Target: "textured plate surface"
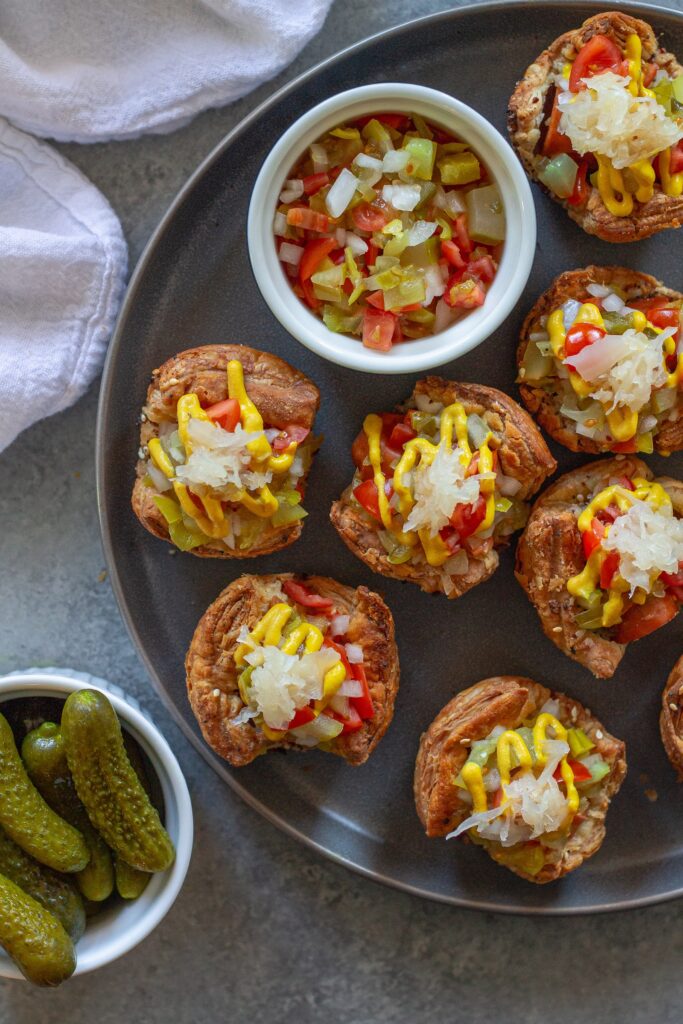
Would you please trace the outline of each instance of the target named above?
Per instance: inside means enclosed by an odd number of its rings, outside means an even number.
[[[327,520],[330,503],[348,483],[352,470],[349,447],[367,411],[389,409],[411,391],[412,377],[373,377],[324,362],[286,335],[261,298],[249,270],[245,229],[249,195],[263,158],[285,127],[317,101],[362,83],[401,79],[445,90],[470,104],[504,132],[506,103],[519,75],[548,42],[602,8],[592,4],[512,4],[475,7],[427,18],[373,38],[337,56],[278,93],[228,136],[193,176],[161,224],[136,271],[110,352],[102,386],[97,448],[100,515],[110,573],[124,619],[155,684],[189,739],[229,784],[268,819],[325,854],[373,878],[434,898],[476,908],[539,913],[570,913],[605,910],[663,900],[683,892],[682,799],[658,737],[658,707],[664,681],[681,650],[683,618],[631,648],[614,680],[599,682],[564,656],[542,635],[537,617],[513,576],[513,549],[505,552],[496,576],[455,603],[374,575],[348,552]],[[394,722],[371,760],[358,770],[322,753],[299,756],[270,755],[235,773],[204,745],[186,700],[183,657],[199,616],[225,585],[243,571],[274,572],[287,570],[332,575],[351,585],[364,583],[383,594],[395,616],[403,675]],[[310,512],[301,541],[286,551],[250,562],[203,560],[176,553],[146,533],[133,517],[129,501],[138,441],[138,414],[152,369],[183,347],[226,340],[275,351],[311,376],[324,396],[317,426],[326,440],[314,466],[306,504]],[[499,867],[477,848],[424,837],[412,801],[412,771],[420,734],[453,693],[484,677],[501,673],[522,673],[582,700],[628,745],[629,775],[608,816],[608,836],[601,851],[578,872],[557,884],[536,888]],[[619,263],[651,272],[680,288],[671,251],[680,251],[680,236],[670,231],[635,245],[614,247],[587,236],[553,203],[534,189],[539,225],[538,255],[524,297],[505,325],[480,348],[439,371],[446,377],[487,383],[518,397],[514,381],[515,338],[526,310],[558,272],[590,263]],[[660,9],[623,5],[651,21],[670,49],[683,55],[683,18]],[[650,463],[676,476],[683,473],[682,456]],[[583,461],[553,446],[562,471]]]

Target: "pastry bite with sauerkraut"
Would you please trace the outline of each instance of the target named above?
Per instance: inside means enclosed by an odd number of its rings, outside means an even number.
[[[667,755],[678,776],[678,781],[683,781],[683,657],[680,657],[674,666],[667,680],[662,696],[662,708],[660,716],[660,731],[664,747]]]
[[[351,588],[325,577],[281,574],[264,576],[244,575],[228,585],[203,615],[195,631],[186,658],[187,690],[190,703],[207,744],[235,767],[246,765],[259,755],[273,749],[305,750],[315,748],[339,755],[352,765],[363,764],[384,734],[392,718],[399,681],[399,666],[392,615],[381,597],[363,587]]]
[[[561,274],[538,300],[524,322],[517,354],[519,391],[526,406],[552,438],[572,450],[593,453],[669,453],[683,449],[683,423],[680,385],[683,374],[683,356],[678,354],[681,332],[683,295],[666,287],[652,276],[626,268],[591,266]]]
[[[501,676],[482,681],[458,694],[443,708],[422,737],[415,767],[414,790],[417,811],[428,837],[462,838],[483,847],[495,861],[528,881],[545,884],[573,871],[600,848],[605,836],[605,820],[610,800],[618,792],[626,772],[625,744],[609,734],[591,712],[570,698],[523,677]]]
[[[538,181],[586,232],[611,242],[627,242],[645,238],[665,228],[680,226],[683,219],[683,70],[674,55],[661,48],[650,25],[625,13],[611,11],[589,18],[580,28],[561,35],[527,69],[509,102],[508,123],[511,139],[530,177]]]
[[[356,469],[352,482],[331,509],[331,521],[350,550],[376,572],[389,577],[415,582],[426,592],[440,592],[453,599],[490,577],[499,564],[498,550],[524,525],[528,512],[527,502],[557,466],[532,419],[510,397],[495,389],[475,384],[461,384],[430,376],[418,382],[409,400],[394,413],[368,414],[351,450]]]
[[[683,595],[683,483],[666,476],[655,479],[649,468],[634,456],[599,460],[562,476],[537,499],[518,545],[516,576],[538,612],[545,635],[563,652],[589,669],[597,678],[609,678],[615,673],[628,645],[669,623],[678,613]]]
[[[274,355],[241,345],[222,344],[197,347],[175,355],[153,373],[141,417],[140,448],[131,506],[146,530],[182,550],[202,557],[245,558],[277,551],[299,538],[305,513],[302,503],[311,462],[319,443],[311,432],[319,403],[319,390],[305,375]]]

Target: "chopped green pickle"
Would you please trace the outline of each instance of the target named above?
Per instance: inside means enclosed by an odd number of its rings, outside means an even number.
[[[481,168],[477,158],[472,152],[467,151],[460,153],[450,154],[437,161],[442,184],[447,185],[464,185],[478,180],[481,176]]]

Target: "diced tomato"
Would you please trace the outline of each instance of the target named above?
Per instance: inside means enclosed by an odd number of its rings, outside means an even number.
[[[306,705],[305,707],[298,709],[293,717],[288,724],[287,729],[290,730],[309,723],[315,719],[315,714],[312,708]]]
[[[474,533],[485,518],[486,512],[486,500],[481,494],[474,504],[460,504],[456,506],[450,518],[450,522],[452,526],[457,532],[461,540],[462,540]]]
[[[609,69],[615,70],[621,63],[623,59],[622,51],[612,39],[604,35],[596,34],[581,47],[572,66],[569,81],[569,90],[575,93],[581,91],[585,86],[580,79],[594,75]]]
[[[577,207],[582,206],[586,201],[588,194],[588,188],[587,177],[589,162],[589,156],[584,156],[580,162],[572,193],[567,199],[568,204]]]
[[[667,573],[661,573],[659,577],[666,586],[675,587],[683,587],[683,563],[679,563],[679,572],[671,574]]]
[[[671,148],[670,156],[669,171],[670,174],[675,174],[683,172],[683,139],[677,142],[675,146]]]
[[[461,253],[468,255],[473,251],[473,245],[468,233],[467,224],[467,215],[464,213],[458,215],[453,224],[456,236],[456,240]]]
[[[408,116],[403,114],[385,113],[365,115],[355,119],[354,124],[360,128],[364,127],[373,119],[395,130],[406,131],[410,125],[410,120]]]
[[[649,315],[650,311],[667,307],[670,301],[664,296],[654,296],[649,298],[629,300],[629,308],[637,309]]]
[[[600,568],[600,576],[599,580],[601,589],[608,590],[612,582],[613,578],[619,567],[620,557],[618,552],[614,551],[610,551],[604,559]]]
[[[351,665],[352,674],[354,679],[361,683],[363,690],[363,694],[358,697],[351,698],[352,707],[356,709],[361,719],[366,720],[373,717],[374,712],[374,708],[366,676],[364,665],[361,663]]]
[[[663,329],[669,327],[673,327],[678,328],[680,324],[680,310],[673,308],[661,308],[651,311],[648,317],[649,321],[656,327]]]
[[[282,588],[287,596],[293,601],[303,607],[313,609],[320,610],[329,609],[334,607],[334,602],[330,599],[315,593],[303,584],[294,580],[289,579],[282,582]]]
[[[307,207],[295,207],[289,209],[287,213],[287,223],[292,226],[304,228],[304,229],[321,233],[328,231],[330,222],[330,218],[326,215],[313,210]]]
[[[310,429],[296,424],[289,424],[273,439],[272,444],[274,451],[279,452],[285,451],[291,444],[295,443],[298,445],[302,443],[310,433]]]
[[[364,481],[354,489],[353,493],[355,498],[367,512],[380,522],[381,520],[378,492],[377,487],[373,479],[369,479]]]
[[[371,241],[367,241],[368,248],[365,254],[365,264],[367,268],[374,266],[377,257],[379,253],[379,248]]]
[[[617,642],[623,644],[635,641],[655,631],[665,625],[675,617],[679,609],[679,603],[672,594],[668,593],[661,597],[650,596],[643,605],[632,605],[625,614],[622,621],[616,628],[614,636]]]
[[[445,303],[454,308],[473,308],[483,305],[486,293],[483,284],[474,278],[463,279],[462,271],[456,270],[447,283],[444,297]]]
[[[300,286],[306,303],[311,309],[315,311],[319,310],[321,303],[319,299],[315,295],[313,285],[309,277],[300,282]]]
[[[379,290],[366,295],[366,301],[368,305],[370,305],[379,310],[384,311],[384,293],[380,290]]]
[[[632,454],[637,452],[637,446],[636,439],[633,438],[628,441],[613,443],[611,447],[612,452],[620,454]]]
[[[344,667],[348,679],[353,678],[353,672],[346,653],[345,647],[326,634],[323,641],[324,645],[331,648],[337,652]]]
[[[391,350],[396,322],[396,317],[390,312],[374,312],[368,309],[364,314],[362,332],[362,341],[364,346],[378,351],[387,351]]]
[[[568,764],[573,773],[575,782],[582,782],[592,780],[592,774],[585,764],[576,760],[568,759]],[[552,776],[559,782],[562,782],[561,765],[559,763]]]
[[[312,195],[316,193],[322,188],[329,184],[330,180],[329,175],[325,172],[318,172],[302,178],[303,183],[304,193],[307,195]]]
[[[504,796],[502,787],[499,787],[495,792],[493,796],[492,803],[492,808],[497,808],[501,806]]]
[[[212,421],[216,422],[224,429],[229,432],[233,432],[236,426],[240,421],[240,409],[239,402],[235,399],[228,398],[213,405],[205,409],[206,414]]]
[[[649,87],[656,76],[658,69],[658,65],[654,62],[645,63],[643,70],[643,84],[645,87]]]
[[[564,346],[565,356],[570,357],[576,355],[584,348],[598,341],[606,335],[606,330],[594,324],[586,323],[574,323],[566,335]]]
[[[462,548],[459,535],[453,527],[447,526],[439,531],[439,536],[449,549],[452,555]]]
[[[601,540],[605,533],[605,528],[603,523],[594,517],[591,524],[591,528],[583,533],[582,538],[583,548],[586,559],[599,547]]]
[[[560,92],[556,91],[550,116],[548,122],[546,133],[543,144],[542,150],[543,156],[552,157],[559,154],[570,154],[572,151],[572,145],[570,139],[559,130],[559,124],[562,112],[558,103]]]
[[[599,510],[596,517],[602,524],[610,524],[614,522],[621,513],[617,505],[615,504],[610,504],[607,508]]]
[[[302,256],[299,266],[299,279],[302,283],[308,280],[316,271],[318,267],[322,262],[337,246],[336,240],[332,238],[324,238],[320,239],[315,239],[307,243]]]
[[[441,241],[441,252],[443,256],[450,264],[458,269],[464,269],[467,263],[463,258],[457,243],[452,240]]]
[[[381,413],[382,429],[380,440],[381,464],[383,473],[388,477],[394,475],[390,463],[401,454],[402,449],[393,449],[390,444],[390,438],[394,428],[398,424],[404,422],[404,418],[398,413]],[[361,470],[361,475],[370,479],[373,475],[372,467],[364,465],[368,455],[368,440],[364,430],[361,430],[354,440],[352,447],[352,457],[357,468]]]
[[[386,224],[388,220],[388,216],[384,210],[368,203],[362,203],[353,209],[351,213],[352,219],[355,225],[359,230],[371,232],[380,231]]]
[[[335,717],[339,720],[343,722],[343,727],[341,735],[346,735],[357,731],[362,728],[362,719],[359,713],[352,703],[349,704],[349,714],[347,718],[343,718],[335,713]]]
[[[492,258],[487,254],[470,261],[467,265],[467,274],[470,274],[482,281],[486,283],[492,282],[495,276],[496,269]]]
[[[389,438],[388,443],[389,447],[400,453],[405,445],[417,436],[416,432],[409,425],[404,422],[399,422],[394,427]]]
[[[635,491],[635,486],[632,480],[626,476],[618,477],[618,483],[623,487],[631,491]]]
[[[334,250],[329,253],[329,258],[335,265],[339,265],[345,261],[345,253],[343,249],[339,248],[339,249]]]

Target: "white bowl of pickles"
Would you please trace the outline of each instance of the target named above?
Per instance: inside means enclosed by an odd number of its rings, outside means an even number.
[[[304,345],[333,362],[367,372],[388,373],[416,372],[441,365],[469,351],[492,334],[514,307],[528,279],[535,251],[536,221],[530,187],[515,154],[499,132],[477,112],[452,96],[418,85],[386,83],[359,87],[327,99],[297,120],[272,147],[255,182],[248,217],[248,245],[253,272],[265,301],[282,325]]]
[[[46,669],[11,674],[0,679],[0,977],[25,978],[41,986],[56,986],[72,975],[87,973],[123,955],[144,939],[169,911],[183,884],[192,850],[193,820],[188,788],[176,759],[161,734],[133,700],[105,681],[66,670]]]

